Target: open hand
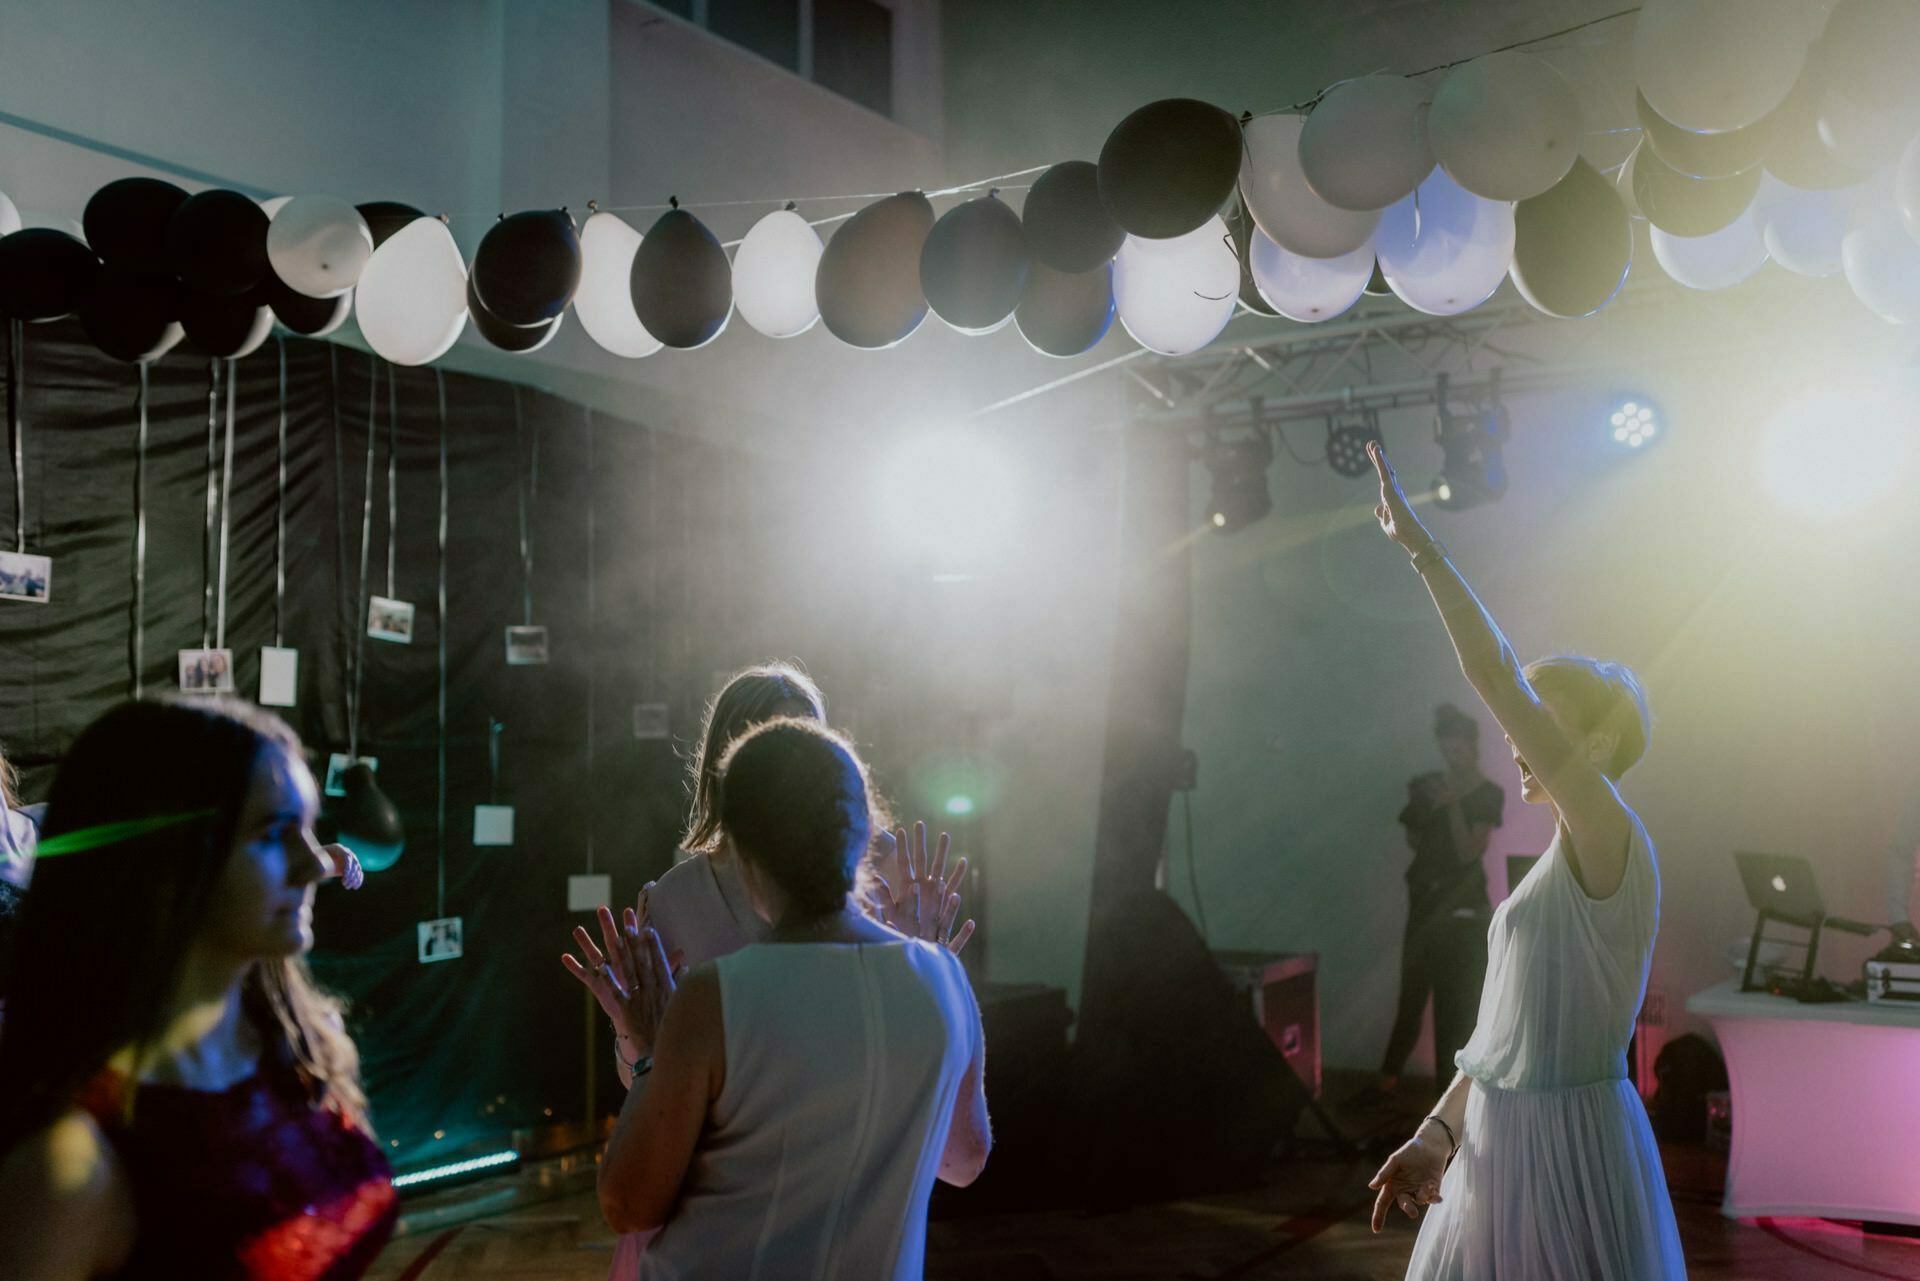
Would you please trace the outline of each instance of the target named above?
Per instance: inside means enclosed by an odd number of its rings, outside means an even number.
[[[1383,1229],[1390,1209],[1396,1206],[1411,1219],[1418,1220],[1421,1208],[1441,1202],[1440,1186],[1447,1164],[1447,1154],[1439,1145],[1431,1143],[1418,1134],[1392,1154],[1367,1185],[1378,1192],[1371,1220],[1372,1231],[1378,1233]]]
[[[357,890],[364,882],[364,870],[356,855],[346,845],[334,843],[323,846],[323,854],[329,869],[321,879],[339,878],[343,887],[348,890]]]
[[[1380,484],[1380,499],[1374,512],[1381,528],[1391,541],[1411,551],[1418,551],[1433,541],[1431,536],[1414,513],[1382,444],[1375,440],[1367,445],[1368,456],[1374,463]]]
[[[927,829],[924,822],[915,822],[911,834],[902,826],[880,841],[876,892],[866,903],[872,915],[891,928],[912,937],[941,944],[957,955],[975,931],[975,922],[969,919],[955,929],[962,900],[957,888],[964,882],[969,863],[963,856],[949,869],[950,836],[941,832],[931,857],[927,848]]]
[[[633,908],[624,909],[622,926],[617,927],[611,910],[603,905],[597,913],[602,945],[597,946],[585,927],[574,927],[574,938],[584,961],[570,953],[562,954],[562,965],[591,991],[618,1034],[648,1053],[680,971],[666,956],[656,931],[645,925]]]

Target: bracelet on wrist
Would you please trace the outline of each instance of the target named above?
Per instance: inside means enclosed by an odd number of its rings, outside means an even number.
[[[1449,1162],[1459,1149],[1459,1143],[1451,1126],[1437,1115],[1429,1114],[1422,1122],[1423,1127],[1428,1121],[1438,1126],[1443,1130],[1450,1144]]]
[[[1411,553],[1411,563],[1417,572],[1423,573],[1428,569],[1447,560],[1449,554],[1444,544],[1436,538],[1429,537],[1426,543]]]

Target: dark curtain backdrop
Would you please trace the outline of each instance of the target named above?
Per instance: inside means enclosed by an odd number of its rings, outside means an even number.
[[[411,645],[366,640],[360,743],[408,825],[406,854],[352,895],[332,885],[320,891],[315,971],[350,998],[379,1129],[399,1164],[418,1164],[494,1133],[584,1115],[582,994],[556,963],[570,927],[565,876],[592,868],[612,874],[616,904],[669,866],[686,798],[675,744],[690,738],[717,673],[765,655],[802,652],[815,614],[805,592],[781,601],[798,518],[766,502],[772,465],[520,389],[521,428],[509,383],[445,374],[447,452],[445,834],[439,833],[438,619],[439,424],[435,371],[378,364],[369,590],[385,595],[388,538],[395,540],[395,594],[418,608]],[[97,354],[73,322],[26,327],[19,398],[28,550],[54,559],[51,603],[0,602],[0,737],[38,800],[68,743],[91,718],[131,692],[137,371]],[[300,650],[299,706],[283,710],[324,770],[326,752],[347,750],[373,359],[320,341],[285,341],[287,438],[285,643]],[[176,651],[203,643],[209,362],[176,350],[151,370],[143,678],[148,693],[177,687]],[[274,641],[279,341],[238,362],[226,631],[243,697],[258,694],[259,648]],[[518,507],[524,490],[533,549],[532,622],[550,629],[549,666],[506,665],[503,629],[524,620]],[[474,848],[472,806],[489,800],[488,724],[502,722],[498,800],[517,807],[515,846]],[[465,958],[426,967],[415,962],[415,923],[435,916],[442,867],[446,915],[465,918]],[[635,740],[631,707],[646,700],[669,703],[674,741]],[[398,521],[387,528],[388,376],[397,380]],[[0,501],[6,547],[12,547],[12,484]],[[611,1105],[611,1056],[604,1054],[600,1106]],[[844,650],[838,670],[857,671],[861,653]]]

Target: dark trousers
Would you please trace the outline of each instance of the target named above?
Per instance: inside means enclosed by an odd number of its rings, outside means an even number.
[[[1416,900],[1411,906],[1403,942],[1398,1005],[1382,1068],[1383,1075],[1398,1076],[1419,1037],[1421,1020],[1430,995],[1434,1005],[1436,1079],[1442,1087],[1453,1077],[1455,1053],[1468,1041],[1474,1028],[1486,969],[1488,916],[1483,908],[1464,916],[1455,916],[1444,906]]]

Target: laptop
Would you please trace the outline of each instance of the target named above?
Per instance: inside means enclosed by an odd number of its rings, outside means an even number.
[[[1734,857],[1752,907],[1772,919],[1809,928],[1820,926],[1826,914],[1809,859],[1799,856],[1736,851]]]

